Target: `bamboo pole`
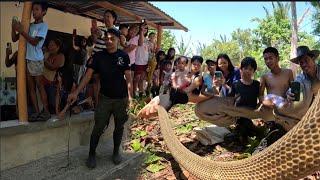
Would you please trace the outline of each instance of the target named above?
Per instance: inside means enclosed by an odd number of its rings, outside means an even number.
[[[160,50],[161,46],[162,34],[162,30],[163,30],[161,25],[157,25],[157,41],[156,52],[158,52]]]
[[[18,50],[17,69],[17,86],[18,104],[19,118],[19,122],[28,122],[27,103],[26,82],[26,59],[25,61],[26,53],[26,39],[20,34],[18,46]],[[24,4],[22,16],[21,21],[21,23],[25,32],[29,32],[29,27],[30,23],[32,6],[32,2],[30,1],[25,1]]]

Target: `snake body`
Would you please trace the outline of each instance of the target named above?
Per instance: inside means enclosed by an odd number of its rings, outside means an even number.
[[[200,179],[221,179],[225,180],[230,179],[269,179],[297,179],[305,177],[315,172],[320,170],[320,91],[319,91],[310,108],[300,121],[284,136],[264,150],[248,158],[241,160],[226,162],[219,162],[206,159],[195,154],[186,148],[178,139],[173,131],[167,111],[161,106],[159,106],[158,110],[161,132],[168,148],[177,162],[192,174]]]

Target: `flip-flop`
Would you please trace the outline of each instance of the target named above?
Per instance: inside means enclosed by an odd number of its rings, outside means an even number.
[[[39,113],[34,113],[30,115],[28,119],[29,122],[36,122],[37,120],[38,115],[39,117]]]
[[[50,119],[51,116],[50,113],[44,111],[40,113],[37,118],[37,121],[48,121],[46,120]]]

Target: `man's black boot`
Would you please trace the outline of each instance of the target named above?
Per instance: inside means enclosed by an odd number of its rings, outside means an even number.
[[[115,162],[113,163],[117,165],[121,163],[122,159],[121,153],[118,152],[120,151],[114,151],[112,157],[112,161]]]
[[[95,168],[96,166],[96,156],[95,155],[89,154],[89,156],[86,162],[86,166],[91,169]]]

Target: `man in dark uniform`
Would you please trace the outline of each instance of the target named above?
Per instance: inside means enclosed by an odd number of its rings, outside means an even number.
[[[132,81],[130,77],[129,56],[123,51],[118,49],[118,45],[120,33],[116,28],[109,28],[106,32],[104,36],[106,47],[104,50],[95,53],[92,58],[92,63],[87,66],[88,68],[86,73],[76,90],[69,95],[68,99],[68,103],[73,103],[76,101],[78,94],[87,84],[90,80],[94,72],[98,73],[100,76],[100,82],[101,88],[99,96],[99,102],[96,107],[94,116],[95,124],[91,135],[89,156],[86,163],[89,168],[94,168],[96,165],[95,151],[98,144],[99,139],[103,132],[105,127],[108,126],[110,117],[113,113],[115,124],[115,129],[113,133],[114,147],[112,159],[115,164],[119,164],[121,161],[121,156],[119,150],[122,138],[124,128],[124,124],[127,120],[128,116],[127,112],[128,96],[130,100],[132,96]]]

